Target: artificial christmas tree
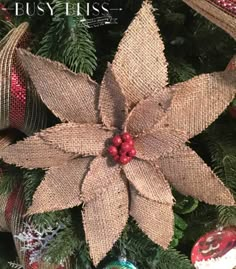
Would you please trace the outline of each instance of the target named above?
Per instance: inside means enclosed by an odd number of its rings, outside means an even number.
[[[85,238],[89,239],[90,251],[96,265],[114,245],[114,246],[97,268],[181,268],[192,268],[187,258],[178,251],[188,255],[198,237],[218,225],[235,225],[235,207],[227,206],[234,204],[235,185],[234,176],[235,157],[234,120],[225,110],[233,98],[235,91],[235,76],[233,71],[196,77],[188,81],[188,79],[200,74],[223,70],[234,53],[234,41],[221,31],[197,16],[180,1],[175,0],[168,2],[160,1],[152,3],[160,9],[156,14],[164,37],[165,51],[169,65],[169,83],[174,86],[163,89],[167,84],[166,64],[162,43],[159,37],[150,4],[145,2],[143,7],[135,18],[135,13],[140,7],[141,1],[113,1],[114,9],[119,3],[124,11],[119,16],[119,24],[89,29],[81,23],[86,15],[86,7],[81,15],[65,16],[63,1],[58,0],[51,3],[56,10],[52,19],[48,13],[41,17],[31,16],[31,42],[28,46],[34,52],[65,64],[73,71],[92,74],[95,69],[95,47],[99,65],[93,77],[100,82],[105,72],[98,103],[98,84],[85,75],[76,75],[63,66],[20,50],[15,54],[22,67],[24,78],[30,81],[31,96],[38,97],[36,92],[57,117],[47,114],[48,126],[58,124],[60,118],[63,123],[56,125],[1,151],[0,155],[6,160],[30,168],[52,168],[45,174],[41,169],[27,170],[8,166],[2,177],[0,188],[1,193],[11,194],[17,184],[21,185],[25,208],[34,213],[73,207],[75,208],[30,216],[30,227],[24,215],[18,212],[22,223],[20,231],[11,230],[17,245],[25,241],[32,227],[32,238],[53,226],[57,233],[51,237],[41,256],[42,264],[34,262],[30,264],[11,260],[9,265],[14,266],[49,268],[68,266],[72,268],[93,268]],[[157,163],[157,158],[166,177],[174,187],[172,191],[176,201],[174,212],[162,210],[161,214],[153,207],[145,207],[144,201],[155,201],[160,196],[159,206],[167,206],[163,202],[165,192],[171,188],[165,183],[165,187],[156,189],[156,180],[149,181],[158,177],[157,168],[149,165],[145,173],[142,168],[145,163]],[[164,237],[170,240],[174,223],[174,236],[169,248],[165,250],[152,242],[141,232],[132,218],[117,232],[117,228],[122,221],[119,213],[125,200],[124,210],[129,210],[143,231],[156,243],[160,243]],[[109,162],[94,166],[88,174],[73,164],[94,158],[86,156],[100,153],[104,156],[99,158]],[[134,21],[123,39],[114,60],[105,73],[107,60],[111,62],[121,35],[134,17]],[[82,126],[67,122],[100,124],[94,132],[84,132]],[[192,198],[179,193],[190,194],[207,202],[225,204],[219,207],[207,205]],[[83,185],[89,177],[95,188],[81,188],[76,175],[81,176]],[[26,253],[23,246],[17,249],[34,257],[30,242],[26,242]],[[2,37],[9,29],[9,23],[6,17],[1,29]],[[116,185],[115,175],[111,171],[123,171],[119,179],[121,190]],[[214,40],[215,50],[204,44],[204,40]],[[84,232],[81,213],[86,211],[87,219]],[[62,126],[71,128],[67,136],[60,137],[66,130],[60,130]],[[205,165],[198,155],[213,168],[220,179]],[[8,2],[6,6],[14,13],[14,3]],[[97,107],[106,129],[98,120]],[[149,132],[157,122],[158,132]],[[99,210],[98,204],[107,204],[103,211]],[[163,215],[171,212],[173,216],[167,220]],[[137,164],[141,173],[132,173]],[[107,170],[107,186],[102,175]],[[14,139],[20,140],[23,135],[15,134]],[[38,109],[45,109],[40,100]],[[112,204],[118,205],[115,210],[110,210]],[[104,49],[103,40],[110,41]],[[32,119],[40,119],[31,112]],[[102,217],[107,210],[110,217]],[[111,192],[100,191],[110,187]],[[42,243],[48,237],[44,232]],[[220,178],[230,190],[224,188]],[[121,135],[111,141],[115,134]],[[123,174],[131,181],[129,185]],[[136,196],[136,200],[126,198]],[[156,228],[153,223],[161,223]],[[29,20],[26,14],[22,19]],[[111,234],[121,235],[113,238]],[[144,160],[137,163],[137,158]],[[84,7],[88,4],[82,0]],[[119,131],[115,133],[114,125]],[[162,133],[163,128],[169,131]],[[51,176],[52,170],[57,172]],[[14,72],[12,76],[16,82]]]

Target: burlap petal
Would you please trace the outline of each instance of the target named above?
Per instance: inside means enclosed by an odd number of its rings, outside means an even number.
[[[125,98],[119,86],[113,73],[111,65],[109,63],[106,73],[105,73],[101,87],[99,101],[99,108],[103,123],[109,128],[113,126],[120,128],[122,128],[124,122],[126,118],[128,111]]]
[[[82,188],[82,199],[87,202],[96,198],[100,196],[103,192],[107,192],[108,188],[117,184],[115,183],[120,181],[120,167],[117,165],[111,164],[110,160],[106,157],[98,156],[93,161],[90,166],[89,172],[87,174],[83,183]]]
[[[155,128],[152,132],[138,137],[135,141],[135,146],[137,153],[137,157],[141,159],[147,160],[151,160],[152,161],[157,159],[161,156],[165,155],[173,151],[177,151],[181,146],[181,145],[187,141],[187,135],[183,132],[181,131],[168,128]]]
[[[43,141],[37,133],[36,135],[19,142],[17,144],[11,145],[6,148],[0,152],[0,156],[5,162],[19,166],[31,169],[38,168],[46,168],[55,166],[60,166],[72,159],[73,155],[52,147]]]
[[[128,164],[123,167],[123,169],[127,178],[132,184],[139,193],[140,195],[145,197],[145,198],[153,200],[164,204],[168,204],[173,205],[173,199],[170,187],[159,168],[145,161],[137,159],[134,159]]]
[[[90,156],[89,158],[80,158],[73,160],[66,164],[58,168],[50,168],[46,174],[45,178],[40,185],[34,195],[32,205],[28,211],[28,214],[32,214],[41,213],[60,210],[70,208],[77,206],[81,204],[80,193],[81,195],[81,185],[84,178],[88,170],[89,164],[92,160]]]
[[[167,71],[167,63],[163,52],[164,50],[164,46],[157,27],[150,2],[145,1],[142,7],[129,27],[120,44],[112,65],[115,77],[127,99],[129,105],[134,105],[144,98],[161,89],[167,85],[168,78]]]
[[[154,125],[160,121],[165,114],[165,112],[170,105],[171,100],[172,96],[172,91],[168,88],[163,88],[165,89],[161,90],[154,95],[144,100],[141,100],[137,105],[131,112],[128,117],[125,124],[125,129],[126,127],[127,131],[133,135],[137,135],[142,133],[146,133],[150,131],[154,126]]]
[[[106,130],[102,128],[102,125],[94,124],[95,125],[84,124],[80,125],[76,123],[63,123],[55,126],[51,128],[45,130],[40,133],[41,138],[54,147],[58,148],[66,152],[76,153],[82,155],[97,155],[101,153],[106,149],[106,143],[108,139],[112,138],[113,134],[111,131]]]
[[[218,118],[218,117],[227,107],[233,98],[236,92],[236,79],[235,72],[231,71],[208,74],[204,74],[182,83],[177,84],[172,87],[176,92],[169,110],[167,113],[167,117],[163,124],[164,126],[168,125],[172,128],[182,130],[187,132],[189,138],[200,133],[202,131]]]
[[[200,200],[210,204],[234,205],[234,199],[232,195],[228,189],[224,185],[220,180],[204,162],[193,150],[186,146],[183,146],[179,151],[159,159],[158,162],[163,173],[168,181],[180,192],[185,195],[189,195],[194,197]]]
[[[228,12],[229,11],[223,9],[223,4],[225,3],[219,1],[201,0],[183,0],[183,1],[195,10],[208,19],[227,32],[235,39],[236,39],[236,15],[232,13],[232,14]]]
[[[82,188],[83,196],[85,200],[85,205],[83,215],[83,219],[86,238],[90,249],[90,255],[95,265],[97,265],[106,255],[108,251],[110,251],[113,245],[119,237],[125,226],[128,219],[128,194],[126,185],[120,176],[120,169],[117,167],[111,167],[107,166],[105,158],[97,157],[90,166],[90,170],[84,181]]]
[[[80,123],[97,123],[98,119],[98,113],[96,109],[98,104],[98,85],[85,74],[76,74],[72,72],[62,64],[48,60],[48,59],[32,55],[32,54],[24,50],[18,50],[18,56],[20,59],[24,68],[31,79],[43,101],[53,113],[63,121],[70,121]]]
[[[140,196],[133,191],[131,198],[131,204],[130,213],[135,220],[136,220],[138,225],[147,236],[154,242],[158,244],[164,248],[167,248],[172,238],[174,233],[173,228],[174,230],[174,218],[171,204],[162,204],[152,200],[150,200]]]

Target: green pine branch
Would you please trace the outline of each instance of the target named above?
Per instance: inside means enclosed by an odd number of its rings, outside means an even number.
[[[65,11],[65,4],[64,0],[54,0],[53,2],[55,14],[48,30],[41,42],[41,46],[38,52],[39,55],[61,62],[68,66],[72,71],[86,73],[92,75],[97,65],[96,51],[90,34],[88,28],[85,23],[81,21],[85,17],[73,15],[66,16]],[[72,0],[67,3],[73,4],[77,1]],[[84,2],[82,0],[81,4]]]

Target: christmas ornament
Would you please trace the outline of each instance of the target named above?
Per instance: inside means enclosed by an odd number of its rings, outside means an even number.
[[[52,238],[55,237],[60,230],[64,227],[60,225],[54,228],[50,227],[47,227],[41,231],[36,230],[32,227],[28,218],[24,218],[25,210],[23,202],[23,195],[22,188],[18,188],[8,195],[0,195],[0,231],[7,232],[11,232],[13,236],[19,258],[23,268],[28,269],[61,269],[60,266],[46,263],[42,262],[43,254]],[[65,261],[63,269],[73,269],[69,258]]]
[[[173,237],[173,197],[168,182],[185,195],[190,195],[211,204],[234,205],[234,199],[230,192],[203,161],[186,143],[192,137],[198,134],[215,121],[233,99],[235,92],[236,75],[231,71],[202,75],[167,88],[168,75],[163,43],[149,1],[145,1],[142,7],[122,39],[113,63],[108,65],[101,87],[88,76],[84,74],[75,74],[62,65],[31,54],[23,50],[18,50],[18,55],[24,69],[31,79],[43,101],[54,114],[61,119],[62,123],[41,132],[3,150],[0,154],[6,162],[29,168],[42,168],[48,170],[44,179],[34,195],[33,203],[27,214],[32,214],[74,207],[83,204],[83,221],[86,238],[94,264],[98,264],[112,247],[122,232],[127,222],[130,213],[141,229],[156,243],[166,248]],[[124,157],[120,157],[123,151],[129,153]],[[128,140],[130,144],[122,146]]]
[[[17,235],[15,235],[15,238],[21,241],[24,245],[21,249],[24,253],[25,254],[29,256],[29,266],[30,264],[33,268],[33,265],[39,264],[42,259],[44,254],[48,248],[52,240],[53,239],[57,236],[58,232],[62,230],[64,227],[63,225],[59,225],[55,228],[50,226],[42,228],[40,231],[36,229],[28,222],[27,222],[23,224],[24,228],[22,232]]]
[[[227,32],[235,39],[236,39],[236,4],[235,0],[183,0],[183,1],[195,10],[208,19]]]
[[[105,269],[137,269],[137,267],[136,267],[130,262],[126,260],[121,260],[113,262],[111,262],[107,267],[106,265]]]
[[[26,79],[24,72],[16,54],[16,48],[21,47],[26,47],[28,37],[29,37],[28,29],[29,27],[28,23],[23,23],[18,27],[12,29],[9,33],[0,43],[0,97],[1,101],[0,118],[0,130],[11,127],[16,128],[29,135],[36,131],[46,127],[47,116],[45,107],[41,102],[35,91],[33,84],[27,77]]]
[[[236,265],[236,228],[225,228],[223,229],[219,229],[208,233],[199,239],[193,248],[191,258],[193,263],[197,269],[233,269]]]

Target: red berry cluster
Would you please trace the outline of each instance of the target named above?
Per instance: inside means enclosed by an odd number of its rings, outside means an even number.
[[[111,145],[108,149],[109,154],[113,157],[114,161],[123,165],[128,164],[136,155],[136,151],[134,147],[134,141],[132,137],[129,133],[128,134],[127,132],[120,135],[116,135],[112,140],[112,147]]]

